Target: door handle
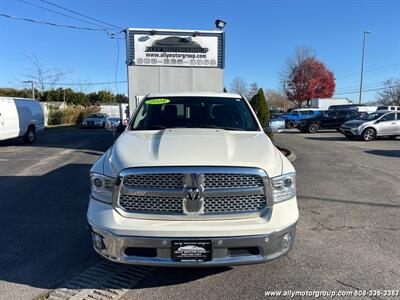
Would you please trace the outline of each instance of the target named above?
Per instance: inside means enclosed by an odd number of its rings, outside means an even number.
[[[394,122],[390,124],[394,125],[397,123]]]

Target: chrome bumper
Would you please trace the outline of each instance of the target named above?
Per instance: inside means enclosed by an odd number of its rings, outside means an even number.
[[[294,224],[290,226],[264,235],[231,237],[193,238],[188,237],[176,238],[163,238],[159,237],[155,238],[147,237],[120,236],[104,230],[91,226],[94,248],[96,252],[105,258],[115,262],[139,265],[168,266],[181,267],[185,266],[189,267],[196,266],[224,266],[261,263],[275,259],[288,253],[294,243],[297,225]],[[185,240],[211,240],[213,247],[213,257],[211,261],[203,262],[179,262],[171,260],[171,241],[180,239]],[[148,256],[132,256],[126,254],[126,248],[146,248],[151,249],[154,255]],[[252,249],[252,251],[246,251],[246,249]]]

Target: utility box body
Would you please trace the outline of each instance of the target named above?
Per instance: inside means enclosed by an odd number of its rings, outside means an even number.
[[[134,112],[140,100],[148,93],[194,92],[222,92],[224,88],[224,31],[216,31],[178,30],[160,29],[126,29],[127,53],[128,83],[129,104],[130,116]]]

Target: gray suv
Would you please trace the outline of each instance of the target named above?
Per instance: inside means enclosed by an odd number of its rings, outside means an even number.
[[[360,119],[354,120],[349,121],[342,124],[340,128],[340,132],[350,139],[360,137],[366,141],[370,141],[374,140],[377,136],[388,136],[394,138],[397,136],[400,136],[400,113],[393,111],[376,111],[378,112],[371,113]]]

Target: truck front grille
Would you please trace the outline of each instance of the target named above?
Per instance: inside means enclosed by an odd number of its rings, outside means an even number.
[[[121,207],[128,211],[133,211],[139,213],[150,213],[154,214],[165,213],[183,213],[182,206],[182,199],[177,197],[149,197],[126,195],[121,195],[119,200]]]
[[[136,213],[165,214],[183,214],[182,203],[182,198],[176,197],[157,197],[153,196],[149,197],[126,195],[121,195],[119,201],[121,206],[127,211],[132,211]],[[266,199],[264,195],[254,195],[252,196],[242,196],[220,197],[208,197],[204,199],[204,214],[220,214],[246,212],[255,212],[266,206]]]
[[[129,175],[124,178],[124,186],[131,188],[161,188],[172,189],[183,188],[184,184],[184,174],[141,174]],[[220,174],[217,173],[213,174],[204,174],[204,188],[234,188],[257,187],[262,187],[263,183],[262,178],[256,175],[238,174]]]
[[[216,214],[221,213],[244,212],[253,212],[261,210],[262,208],[266,206],[266,197],[263,195],[250,195],[246,196],[241,196],[219,197],[209,197],[205,199],[204,207],[205,213]]]
[[[135,168],[124,170],[120,175],[120,182],[116,204],[123,212],[134,217],[158,217],[168,215],[182,219],[186,217],[194,218],[215,217],[227,218],[231,216],[249,214],[259,215],[269,209],[268,194],[267,176],[265,172],[257,168],[205,167],[162,167],[157,169],[151,168]],[[193,212],[192,203],[199,210]]]
[[[123,181],[125,187],[134,188],[157,188],[174,189],[183,187],[183,174],[139,174],[129,175],[124,178]]]

